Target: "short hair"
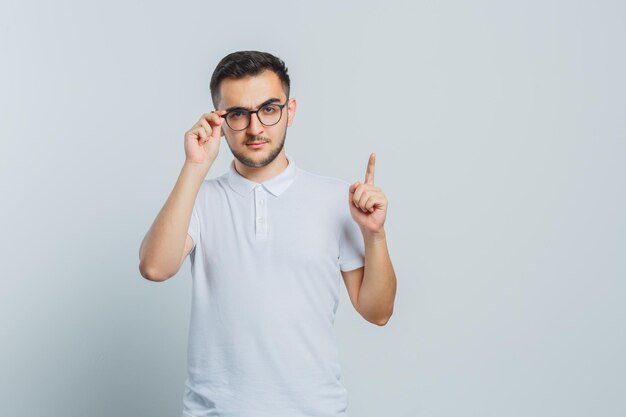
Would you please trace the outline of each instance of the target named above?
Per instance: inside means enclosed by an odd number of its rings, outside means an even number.
[[[290,89],[290,79],[284,62],[279,58],[267,52],[253,51],[239,51],[228,54],[220,60],[213,73],[210,82],[210,90],[213,103],[216,108],[220,98],[219,88],[222,81],[227,78],[232,79],[240,79],[249,76],[257,75],[266,70],[273,71],[279,78],[282,84],[286,96],[289,97]]]

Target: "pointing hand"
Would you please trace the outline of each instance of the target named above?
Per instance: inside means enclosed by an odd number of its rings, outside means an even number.
[[[382,231],[387,212],[388,202],[380,187],[374,186],[375,154],[371,153],[366,171],[364,184],[357,181],[350,186],[349,191],[349,200],[351,215],[364,233],[368,233],[373,235]]]

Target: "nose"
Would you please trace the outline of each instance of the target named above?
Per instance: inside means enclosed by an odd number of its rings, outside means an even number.
[[[258,115],[258,113],[255,113],[250,115],[250,123],[247,129],[248,134],[253,136],[261,134],[264,131],[263,126],[260,122]]]

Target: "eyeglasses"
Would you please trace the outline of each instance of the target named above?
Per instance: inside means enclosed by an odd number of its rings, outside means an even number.
[[[276,124],[281,120],[283,107],[284,108],[289,100],[288,97],[286,102],[282,104],[266,104],[256,110],[252,111],[241,108],[232,109],[220,117],[225,118],[227,124],[233,131],[241,131],[247,129],[251,121],[251,114],[255,113],[259,119],[260,123],[266,126],[271,126]]]

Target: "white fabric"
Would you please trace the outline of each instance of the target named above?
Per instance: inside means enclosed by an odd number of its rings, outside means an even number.
[[[188,353],[188,374],[185,388],[183,417],[217,416],[230,417],[347,417],[347,392],[341,382],[341,371],[333,325],[339,300],[340,270],[347,271],[364,266],[364,244],[361,232],[349,213],[348,182],[311,173],[299,168],[291,156],[287,155],[289,165],[283,172],[259,185],[239,175],[231,162],[230,171],[220,177],[204,181],[196,199],[188,232],[194,241],[194,248],[190,254],[193,284]]]

